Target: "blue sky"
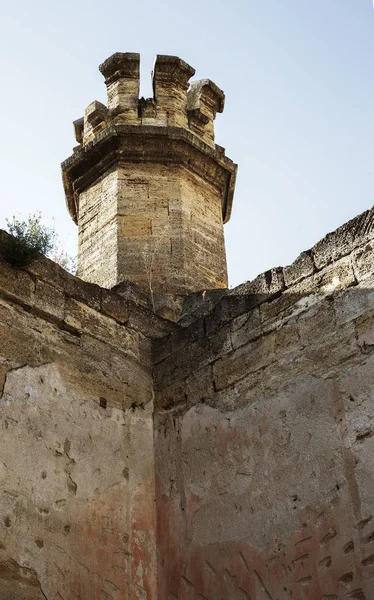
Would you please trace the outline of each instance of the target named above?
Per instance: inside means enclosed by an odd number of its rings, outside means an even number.
[[[5,218],[17,213],[24,216],[41,210],[46,223],[54,222],[61,241],[72,255],[76,250],[76,228],[66,211],[59,164],[69,156],[75,143],[71,122],[83,114],[84,108],[95,99],[105,102],[105,86],[97,65],[116,51],[141,53],[142,95],[151,96],[150,73],[156,53],[178,55],[196,68],[196,78],[210,78],[226,92],[226,111],[216,119],[216,140],[239,166],[237,185],[231,222],[225,227],[230,284],[236,285],[271,267],[288,264],[327,233],[373,204],[374,174],[374,14],[372,0],[207,0],[143,2],[81,0],[58,2],[42,0],[0,0],[0,26],[1,78],[0,227],[5,225]]]

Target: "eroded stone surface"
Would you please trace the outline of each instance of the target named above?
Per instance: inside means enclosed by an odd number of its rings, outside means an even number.
[[[11,286],[16,273],[2,262],[1,271],[5,281],[10,281],[10,295],[3,284],[0,291],[0,320],[1,342],[0,379],[0,597],[9,600],[82,599],[103,598],[115,600],[126,597],[157,598],[155,550],[156,536],[153,448],[153,389],[151,377],[150,346],[142,331],[151,322],[144,307],[138,328],[123,324],[129,317],[127,300],[103,290],[103,313],[96,309],[96,286],[92,286],[92,299],[86,285],[70,275],[58,272],[63,281],[52,274],[53,264],[43,259],[38,269],[34,264],[28,296],[16,294]],[[35,275],[37,270],[49,279],[49,283]],[[27,273],[20,271],[19,280],[27,280]],[[37,290],[54,290],[38,296]],[[162,320],[158,321],[158,335],[162,327]]]

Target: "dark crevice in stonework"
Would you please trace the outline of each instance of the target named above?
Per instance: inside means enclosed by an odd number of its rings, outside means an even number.
[[[374,431],[368,431],[361,433],[356,436],[356,442],[359,442],[371,437],[374,435]]]
[[[18,584],[23,588],[29,587],[38,589],[45,600],[49,600],[48,599],[42,588],[40,581],[35,570],[30,568],[21,566],[18,562],[13,559],[8,559],[10,560],[0,562],[0,586],[2,581],[9,583],[15,588]]]
[[[370,516],[358,522],[355,526],[356,529],[360,530],[364,529],[365,526],[372,520],[372,516]]]
[[[273,599],[265,585],[264,582],[259,574],[257,570],[254,570],[254,573],[259,583],[261,588],[265,594],[268,599],[269,600],[273,600]]]

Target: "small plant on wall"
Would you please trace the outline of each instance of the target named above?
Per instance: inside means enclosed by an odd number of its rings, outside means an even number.
[[[42,224],[42,218],[40,213],[29,215],[27,219],[22,220],[14,216],[10,219],[6,220],[9,235],[3,234],[0,239],[0,251],[3,258],[12,266],[16,268],[20,268],[28,266],[42,255],[46,255],[63,268],[71,273],[75,274],[76,270],[76,262],[75,258],[70,257],[59,242],[58,237],[54,230]]]
[[[1,248],[3,258],[11,265],[19,268],[27,266],[42,255],[45,255],[51,251],[54,246],[55,240],[55,234],[53,230],[41,224],[41,214],[28,215],[30,216],[25,220],[20,220],[14,216],[10,219],[6,219],[9,236],[3,236]]]

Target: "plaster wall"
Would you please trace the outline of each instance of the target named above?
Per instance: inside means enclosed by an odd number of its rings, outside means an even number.
[[[153,329],[155,335],[165,334],[165,330],[152,326],[153,316],[127,299],[74,278],[46,259],[41,259],[29,271],[15,270],[0,262],[0,596],[2,600],[119,600],[125,598],[157,598],[156,547],[153,434],[153,394],[150,364],[150,344],[143,331]]]
[[[369,214],[350,224],[300,257],[290,268],[274,270],[224,296],[211,313],[194,320],[189,327],[155,344],[156,423],[155,428],[160,598],[175,600],[199,599],[278,600],[374,600],[374,461],[374,377],[374,300],[372,218]],[[356,226],[354,242],[346,243]]]

